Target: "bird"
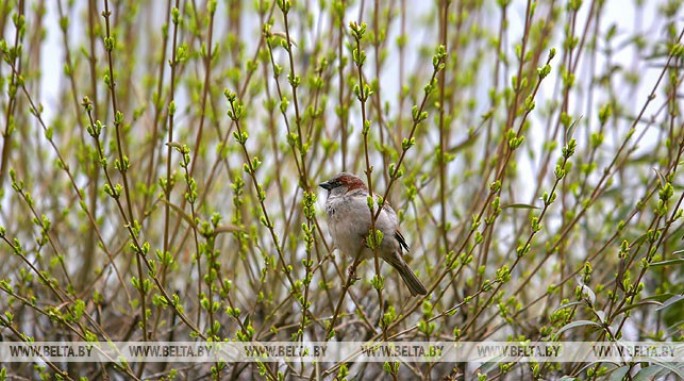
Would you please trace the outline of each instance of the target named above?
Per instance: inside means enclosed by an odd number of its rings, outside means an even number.
[[[369,190],[363,180],[352,174],[344,172],[338,174],[329,180],[318,185],[329,192],[325,206],[328,216],[330,232],[335,246],[343,253],[350,256],[362,255],[362,258],[373,258],[374,252],[366,245],[366,238],[369,234],[371,226],[371,215],[368,203]],[[399,274],[413,296],[427,294],[427,290],[411,269],[403,257],[404,250],[408,251],[409,247],[404,237],[398,229],[399,221],[396,213],[389,204],[385,202],[375,221],[375,229],[383,232],[383,238],[378,248],[379,257],[394,268]]]

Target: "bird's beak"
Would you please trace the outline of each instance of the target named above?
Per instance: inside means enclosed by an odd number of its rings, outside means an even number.
[[[332,183],[331,185],[330,181],[325,181],[327,182],[320,183],[319,186],[329,191],[332,189]]]

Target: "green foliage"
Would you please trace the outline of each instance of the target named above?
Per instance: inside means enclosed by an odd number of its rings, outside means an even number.
[[[130,328],[123,339],[139,341],[188,338],[214,341],[371,340],[548,340],[595,341],[619,339],[628,328],[644,340],[681,341],[682,323],[682,181],[684,134],[679,87],[684,46],[679,36],[680,1],[618,3],[641,15],[646,7],[659,15],[646,25],[614,15],[617,1],[514,2],[509,0],[424,2],[262,1],[139,2],[106,0],[97,2],[0,2],[0,135],[0,311],[0,333],[9,340],[121,340],[121,326]],[[391,203],[401,222],[401,233],[412,247],[403,256],[432,293],[411,298],[395,270],[376,258],[337,251],[327,232],[324,191],[315,186],[343,170],[361,175],[374,195],[366,200],[373,219],[364,243],[375,253],[388,239],[377,226],[380,210]],[[347,364],[255,364],[194,364],[190,367],[124,364],[106,369],[121,379],[190,377],[291,379],[311,377],[315,368],[323,379],[413,378],[460,373],[464,368],[453,364]],[[614,369],[594,364],[500,363],[482,367],[475,373],[479,379],[506,378],[506,374],[533,378],[609,379],[627,375],[628,364]],[[102,371],[97,364],[2,364],[0,378],[67,379]],[[651,363],[631,376],[648,378],[674,370]]]

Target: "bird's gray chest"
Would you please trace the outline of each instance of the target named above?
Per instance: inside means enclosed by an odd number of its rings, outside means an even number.
[[[355,201],[350,197],[337,197],[328,200],[326,207],[327,212],[331,223],[336,224],[343,222],[358,220],[359,218],[354,211],[355,207]]]
[[[363,239],[368,232],[369,226],[369,213],[366,205],[359,205],[360,203],[351,197],[336,197],[327,201],[326,208],[329,218],[331,234],[337,247],[344,251],[355,251],[362,245]]]

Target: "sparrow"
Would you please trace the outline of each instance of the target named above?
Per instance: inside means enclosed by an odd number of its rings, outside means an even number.
[[[371,227],[371,215],[367,200],[369,193],[368,189],[363,180],[352,174],[343,172],[338,174],[328,181],[318,185],[328,191],[328,197],[325,205],[329,220],[329,229],[335,245],[344,254],[351,256],[361,255],[365,258],[373,258],[374,253],[365,243]],[[375,220],[375,229],[383,232],[383,238],[378,251],[380,258],[397,270],[413,296],[427,294],[427,290],[410,268],[403,257],[403,250],[409,250],[406,240],[398,229],[398,218],[396,213],[386,202]]]

